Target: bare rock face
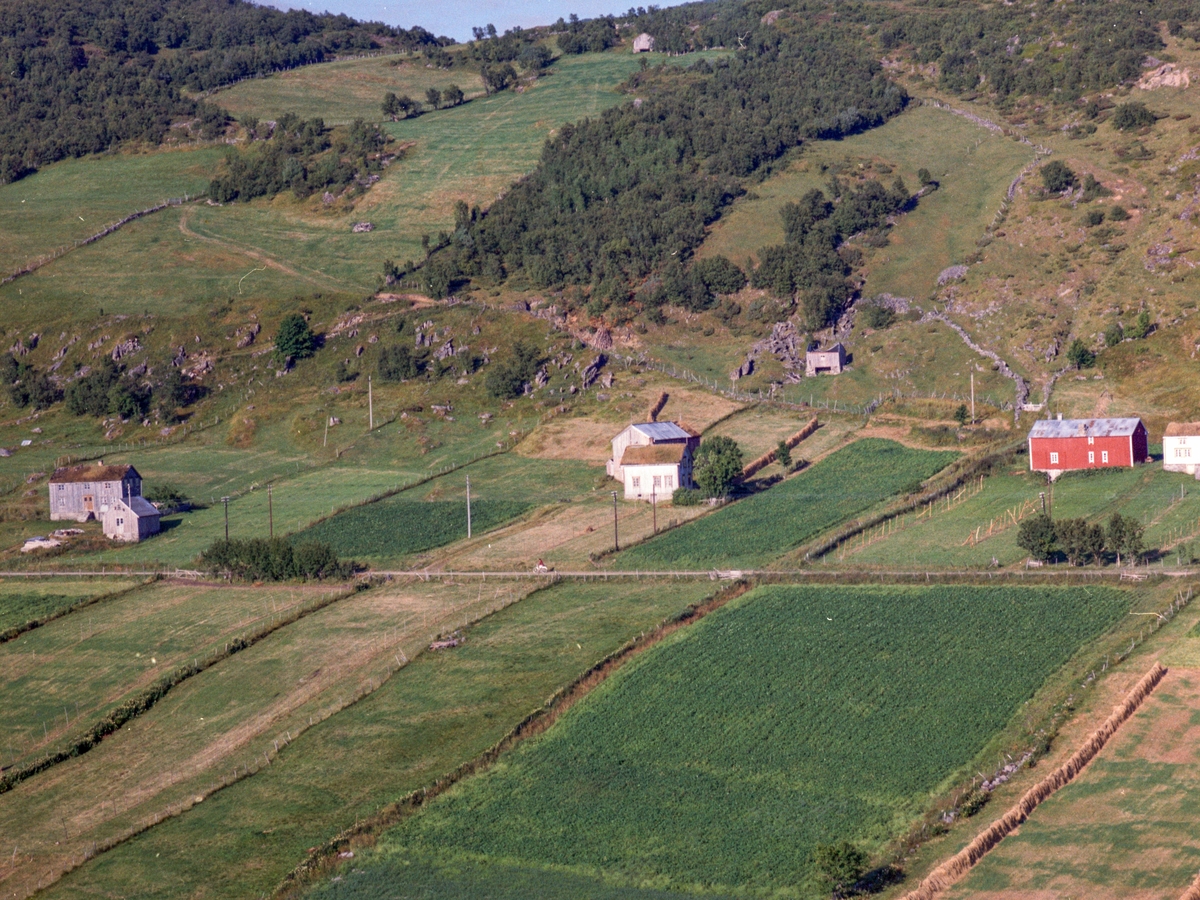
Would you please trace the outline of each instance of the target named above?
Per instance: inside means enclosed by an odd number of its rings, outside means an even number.
[[[600,370],[607,362],[607,358],[602,352],[584,369],[581,375],[582,387],[587,388],[597,380]]]
[[[111,358],[115,361],[117,361],[136,352],[142,348],[137,337],[133,336],[126,340],[118,343],[114,348],[111,354]]]
[[[365,346],[360,344],[356,346],[355,351],[355,357],[361,357],[365,351]]]
[[[375,226],[370,222],[357,222],[352,227],[352,233],[367,233],[373,231]]]
[[[600,327],[592,338],[590,342],[595,349],[604,350],[611,350],[613,347],[613,341],[611,332],[606,328]]]
[[[440,361],[453,356],[458,352],[454,345],[452,340],[448,340],[434,353],[435,359]]]
[[[613,385],[613,375],[611,371],[610,372],[606,372],[601,376],[600,383],[603,388],[610,389]]]
[[[539,368],[535,376],[534,384],[536,388],[541,388],[546,386],[549,382],[549,375],[546,368],[544,367]]]
[[[261,330],[261,325],[258,323],[254,323],[238,330],[238,338],[236,344],[237,349],[243,349],[253,344]]]
[[[753,358],[748,357],[730,376],[732,380],[738,380],[753,373],[754,369],[754,362]]]

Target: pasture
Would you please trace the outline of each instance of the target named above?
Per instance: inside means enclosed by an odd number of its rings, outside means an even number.
[[[302,202],[285,193],[269,201],[212,206],[199,204],[159,213],[0,289],[0,302],[27,321],[48,309],[73,309],[81,294],[107,311],[130,314],[148,309],[158,313],[195,314],[199,305],[232,297],[254,301],[297,293],[346,292],[361,295],[375,291],[383,259],[422,259],[421,236],[452,228],[454,203],[459,200],[486,207],[515,180],[534,167],[547,136],[564,123],[598,113],[623,99],[614,89],[638,67],[631,53],[577,55],[557,62],[551,72],[521,93],[508,91],[384,126],[407,151],[353,208],[327,208],[318,196]],[[367,220],[376,226],[371,233],[352,234],[352,223]],[[321,65],[297,70],[297,77],[320,77]],[[249,83],[251,87],[267,85],[273,78]]]
[[[408,659],[418,656],[437,634],[457,629],[520,597],[519,586],[461,586],[434,584],[392,585],[348,595],[274,631],[262,640],[178,685],[149,710],[85,754],[28,779],[0,797],[0,820],[23,823],[20,851],[5,885],[24,894],[95,843],[120,840],[154,818],[192,806],[237,779],[275,769],[279,752],[311,726],[333,717],[379,687]],[[210,880],[221,866],[213,862],[204,872]],[[290,856],[279,863],[286,868],[295,863]],[[273,616],[268,606],[260,615]]]
[[[225,150],[219,146],[184,149],[113,153],[68,160],[45,167],[20,181],[0,186],[0,277],[33,258],[94,234],[131,213],[167,199],[204,192]]]
[[[1020,521],[1040,508],[1042,492],[1055,520],[1080,517],[1104,525],[1114,512],[1134,517],[1145,526],[1145,544],[1148,549],[1161,549],[1168,563],[1187,563],[1200,549],[1200,495],[1193,478],[1185,474],[1164,472],[1159,461],[1134,468],[1068,474],[1056,482],[1051,490],[1042,476],[1029,472],[1027,457],[1021,454],[1010,467],[984,479],[982,491],[968,489],[959,500],[936,502],[929,511],[906,514],[877,534],[869,534],[826,557],[824,562],[865,566],[987,566],[994,556],[1002,566],[1023,562],[1028,554],[1016,545]]]
[[[484,94],[479,72],[455,67],[450,70],[426,67],[424,58],[385,57],[344,60],[299,67],[264,78],[249,79],[210,95],[211,100],[237,118],[253,116],[263,120],[274,119],[289,111],[305,119],[322,118],[327,125],[348,124],[357,118],[367,121],[382,120],[381,104],[385,93],[392,92],[400,96],[408,95],[424,104],[426,89],[443,90],[452,85],[460,86],[469,100]]]
[[[958,453],[914,450],[890,441],[873,438],[858,440],[784,482],[620,553],[614,560],[617,568],[650,571],[680,569],[750,568],[766,565],[832,526],[900,492],[917,489],[919,484],[949,464]]]
[[[867,162],[892,166],[894,174],[878,176],[887,183],[899,174],[913,193],[920,187],[916,170],[927,167],[941,187],[925,197],[889,231],[889,245],[868,255],[865,296],[886,292],[922,300],[935,288],[938,272],[971,254],[1003,198],[1010,181],[1033,156],[1033,149],[973,124],[964,118],[931,107],[915,106],[881,126],[837,142],[811,142],[790,167],[753,188],[753,195],[742,199],[713,229],[698,256],[722,254],[745,266],[763,246],[783,242],[783,228],[779,210],[814,187],[826,190],[829,177],[844,171],[848,175]]]
[[[405,640],[412,662],[383,682],[374,692],[297,736],[271,763],[185,812],[93,859],[44,893],[49,897],[76,897],[96,891],[117,891],[130,898],[193,897],[197,892],[222,896],[267,893],[319,843],[485,751],[551,695],[626,642],[705,597],[713,588],[706,582],[665,584],[556,584],[479,621],[465,632],[465,643],[451,650],[423,653]],[[413,595],[448,611],[450,597],[475,599],[479,586],[434,583],[385,588],[360,595],[364,604],[378,604],[378,597]],[[310,651],[337,653],[340,637],[318,629],[310,632]],[[443,615],[429,630],[447,631],[466,624],[466,610],[457,619]],[[489,582],[471,620],[480,618],[496,588]],[[298,675],[328,664],[324,659],[310,659]],[[275,720],[269,735],[281,734],[287,719]],[[244,687],[246,673],[223,677]],[[260,754],[271,742],[260,738],[253,746]],[[247,758],[241,750],[223,765]],[[208,714],[189,704],[188,714]],[[274,683],[290,683],[280,674],[272,677]],[[0,796],[0,816],[9,812]],[[227,724],[213,725],[218,734]]]
[[[64,614],[73,607],[93,599],[120,593],[136,585],[136,581],[50,579],[44,580],[19,578],[0,581],[0,638],[11,631]]]
[[[616,672],[542,736],[523,743],[486,773],[465,781],[384,836],[348,881],[358,896],[374,891],[402,897],[404,862],[431,860],[453,873],[439,884],[418,868],[425,898],[463,897],[463,874],[486,862],[491,881],[505,868],[515,880],[586,874],[612,885],[770,894],[776,890],[821,897],[811,878],[810,853],[817,843],[848,839],[874,854],[904,832],[936,792],[962,773],[1049,675],[1125,614],[1131,597],[1110,588],[826,587],[762,587],[679,632]],[[327,888],[319,896],[342,896]]]

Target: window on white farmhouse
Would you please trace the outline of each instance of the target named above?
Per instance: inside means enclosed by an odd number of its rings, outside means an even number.
[[[662,476],[658,475],[653,475],[653,487],[662,487]]]
[[[1050,452],[1050,464],[1059,464],[1059,454],[1056,452]]]
[[[632,488],[640,488],[640,476],[632,476]]]
[[[1108,451],[1102,451],[1102,463],[1109,463],[1109,455]]]
[[[670,488],[674,488],[674,476],[670,475],[665,476],[666,482],[666,487]]]

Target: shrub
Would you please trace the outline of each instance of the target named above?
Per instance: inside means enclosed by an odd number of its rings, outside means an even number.
[[[743,466],[743,456],[740,448],[734,440],[725,436],[717,436],[702,442],[696,453],[693,474],[695,480],[708,496],[715,497],[727,495],[741,473]]]
[[[384,348],[380,355],[377,370],[381,380],[391,382],[399,382],[417,377],[420,372],[420,362],[406,346],[396,345]]]
[[[1132,101],[1118,106],[1112,116],[1111,122],[1114,128],[1121,131],[1134,130],[1154,124],[1156,120],[1154,114],[1142,103],[1138,101]]]
[[[964,403],[958,406],[954,413],[954,420],[961,426],[965,426],[970,418],[969,411],[967,405]]]
[[[867,854],[846,840],[834,845],[820,844],[815,847],[812,856],[812,866],[818,876],[832,892],[836,896],[842,896],[853,887],[866,870],[868,861]]]
[[[1066,164],[1059,160],[1054,160],[1043,166],[1041,170],[1041,175],[1045,189],[1051,193],[1060,193],[1076,185],[1076,175]]]
[[[1128,220],[1131,216],[1124,207],[1119,205],[1113,205],[1108,211],[1108,217],[1110,220],[1115,222]]]
[[[858,305],[860,321],[863,326],[872,329],[885,329],[895,322],[895,314],[892,309],[877,302],[868,302]]]
[[[492,397],[503,400],[516,398],[524,393],[525,385],[534,381],[541,358],[537,347],[524,341],[518,341],[513,347],[512,353],[509,358],[493,365],[485,380],[485,388]]]
[[[785,471],[789,470],[792,464],[791,450],[785,440],[781,440],[778,444],[776,450],[776,460]]]
[[[702,504],[705,499],[704,491],[680,487],[673,492],[672,499],[673,505],[683,507],[697,506]]]
[[[275,341],[275,354],[280,361],[305,359],[313,356],[316,346],[316,339],[304,317],[298,313],[291,313],[282,320]]]
[[[1148,310],[1142,310],[1138,315],[1134,323],[1127,332],[1127,336],[1136,340],[1143,339],[1149,335],[1153,328],[1153,324]]]
[[[704,285],[707,289],[717,294],[731,294],[740,290],[746,284],[746,275],[738,266],[724,256],[717,256],[697,261],[693,268],[693,273]]]
[[[258,538],[247,540],[218,540],[201,553],[198,562],[201,569],[216,574],[227,574],[235,578],[254,581],[272,581],[322,579],[338,579],[350,577],[358,567],[352,562],[339,560],[328,544],[316,542],[307,542],[294,547],[286,538],[263,539]]]
[[[1145,528],[1135,518],[1122,516],[1118,513],[1114,513],[1108,523],[1104,538],[1104,544],[1107,549],[1117,555],[1117,563],[1121,563],[1123,556],[1127,561],[1131,556],[1135,562],[1144,549],[1143,537]]]
[[[1106,347],[1112,347],[1121,343],[1124,338],[1124,332],[1119,322],[1114,322],[1104,331],[1104,338]]]
[[[1102,224],[1105,218],[1105,212],[1101,209],[1091,209],[1085,213],[1083,221],[1085,226],[1090,227],[1094,227]]]
[[[1076,338],[1069,347],[1067,353],[1067,359],[1069,363],[1079,369],[1089,368],[1093,366],[1095,361],[1095,355],[1084,343],[1082,339]]]

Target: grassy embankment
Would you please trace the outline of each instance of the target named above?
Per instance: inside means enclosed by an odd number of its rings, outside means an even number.
[[[208,897],[269,892],[314,846],[485,751],[553,693],[631,639],[711,593],[708,582],[667,584],[564,584],[539,592],[468,629],[465,644],[452,650],[420,655],[364,699],[296,737],[266,768],[90,862],[52,888],[46,896],[75,897],[97,891],[117,891],[128,897],[187,897],[202,889]],[[250,689],[265,674],[257,669],[212,671],[207,705],[200,704],[202,675],[193,681],[194,699],[171,696],[149,716],[165,725],[199,715],[221,714],[211,729],[219,734],[233,723],[211,706],[219,696],[230,703],[236,686],[256,699],[262,692]],[[316,626],[304,638],[290,637],[295,650],[345,647],[345,639]],[[436,602],[437,591],[474,598],[477,588],[433,584],[402,589],[425,603]],[[273,683],[287,683],[330,662],[309,658],[302,668],[270,676]],[[378,606],[392,588],[369,592],[351,601]],[[157,753],[160,767],[170,767],[171,749]],[[367,626],[372,633],[392,622],[387,618]],[[285,720],[276,720],[272,733],[283,734]],[[407,640],[401,642],[413,656],[417,648]],[[248,698],[235,705],[264,702]]]
[[[642,887],[768,892],[784,889],[822,897],[812,878],[810,854],[815,844],[849,838],[876,855],[907,830],[933,796],[965,769],[1047,677],[1125,614],[1132,597],[1111,589],[940,586],[915,588],[857,587],[764,587],[711,614],[618,671],[543,736],[522,744],[491,771],[461,784],[386,835],[363,862],[314,896],[399,896],[417,885],[433,898],[470,896],[483,885],[565,880],[550,896],[566,896],[584,883]],[[406,881],[410,864],[416,867],[416,885]]]

